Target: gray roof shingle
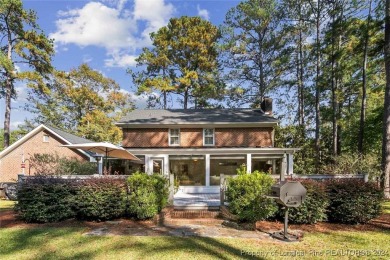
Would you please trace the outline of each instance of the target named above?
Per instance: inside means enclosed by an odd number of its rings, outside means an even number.
[[[48,128],[66,140],[72,144],[89,143],[95,142],[88,139],[83,138],[69,133],[59,129],[52,126],[44,125]]]
[[[120,125],[144,125],[165,124],[169,125],[180,124],[228,124],[232,123],[236,124],[259,123],[278,123],[277,119],[269,115],[264,114],[263,110],[257,109],[174,109],[160,110],[146,109],[144,110],[134,110],[122,118],[117,124]]]

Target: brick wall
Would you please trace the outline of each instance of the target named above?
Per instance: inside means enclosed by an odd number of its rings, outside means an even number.
[[[215,145],[221,147],[237,146],[244,147],[267,147],[272,146],[272,128],[232,128],[228,129],[224,128],[216,128],[215,131]]]
[[[25,159],[29,159],[30,155],[37,153],[56,153],[62,157],[75,158],[79,160],[88,160],[88,158],[80,153],[64,147],[59,146],[66,143],[58,139],[53,136],[48,132],[44,131],[40,131],[40,132],[33,136],[25,142],[17,147],[9,153],[0,159],[0,182],[11,182],[16,180],[18,174],[22,172],[21,166],[22,158],[22,151],[24,154]],[[49,135],[49,142],[43,142],[43,135]],[[25,173],[28,174],[29,170],[29,163],[27,160],[26,164]],[[34,174],[34,170],[32,168],[30,174]]]
[[[272,134],[273,128],[269,127],[270,128],[215,128],[215,147],[267,147],[272,146]],[[127,147],[151,148],[154,147],[159,148],[170,147],[168,141],[169,136],[167,128],[157,129],[144,128],[142,129],[135,129],[125,128],[123,131],[123,139],[122,146]],[[203,128],[180,128],[180,147],[203,147]]]

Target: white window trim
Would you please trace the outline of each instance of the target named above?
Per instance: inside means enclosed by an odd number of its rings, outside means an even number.
[[[50,137],[49,135],[45,134],[43,136],[43,142],[45,143],[49,143]]]
[[[213,128],[204,128],[203,131],[203,146],[215,146],[215,129]],[[206,144],[205,140],[206,136],[205,131],[207,129],[209,129],[213,130],[213,134],[212,139],[213,137],[213,143],[211,144]],[[212,136],[207,136],[210,137]]]
[[[180,128],[169,128],[168,131],[168,140],[169,146],[180,146],[181,142],[181,133]],[[179,138],[178,144],[171,144],[171,130],[178,130],[178,140]]]

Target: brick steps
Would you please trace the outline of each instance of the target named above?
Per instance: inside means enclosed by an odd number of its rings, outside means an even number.
[[[177,218],[194,219],[213,218],[218,218],[220,214],[220,212],[219,211],[211,210],[174,210],[169,212],[170,216],[172,219]]]

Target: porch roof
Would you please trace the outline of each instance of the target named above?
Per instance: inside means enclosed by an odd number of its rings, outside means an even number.
[[[254,154],[271,155],[275,155],[292,154],[301,149],[299,148],[241,148],[237,147],[227,148],[174,148],[129,148],[133,154],[152,154],[150,155],[157,154],[178,155],[189,154],[208,154],[212,155],[214,154],[218,155],[229,154]],[[124,149],[129,149],[128,147]]]

